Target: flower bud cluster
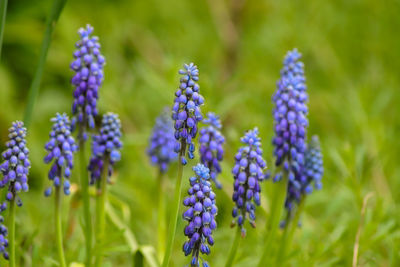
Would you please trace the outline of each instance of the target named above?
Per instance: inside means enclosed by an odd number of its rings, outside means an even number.
[[[49,135],[50,139],[45,146],[46,151],[48,152],[44,159],[45,164],[53,162],[48,173],[48,177],[53,183],[55,187],[63,186],[63,190],[66,195],[70,195],[70,183],[69,179],[71,175],[71,171],[73,168],[73,155],[77,150],[77,146],[74,139],[71,134],[71,127],[69,119],[67,115],[57,113],[55,117],[50,120],[54,123]],[[45,196],[50,196],[53,187],[48,187],[45,191]]]
[[[210,169],[210,175],[212,180],[215,184],[218,189],[222,188],[221,183],[217,179],[217,175],[222,171],[220,163],[223,159],[224,151],[223,146],[225,142],[225,138],[220,131],[221,127],[221,123],[219,117],[213,113],[207,113],[207,117],[204,121],[204,123],[209,125],[201,129],[200,132],[199,143],[200,141],[200,150],[201,162]]]
[[[158,166],[161,172],[166,172],[168,168],[169,164],[177,159],[177,155],[174,150],[176,141],[174,134],[173,122],[171,118],[169,109],[165,109],[163,113],[156,119],[156,123],[153,129],[149,144],[147,151],[150,158],[152,164]]]
[[[232,198],[236,205],[233,209],[232,214],[234,221],[233,223],[237,223],[241,230],[244,236],[246,232],[244,226],[245,219],[248,219],[251,225],[255,228],[255,209],[256,205],[260,205],[260,190],[261,192],[260,182],[265,179],[265,175],[266,163],[262,157],[263,152],[261,146],[261,140],[258,136],[258,129],[256,128],[247,132],[244,137],[241,138],[241,142],[245,145],[239,149],[239,150],[235,157],[235,164],[232,170],[234,177],[234,190]]]
[[[88,125],[92,130],[95,126],[95,122],[94,118],[98,115],[97,102],[99,95],[98,91],[103,81],[103,69],[105,62],[105,60],[100,51],[101,47],[97,36],[91,36],[94,28],[87,24],[86,28],[80,28],[78,32],[81,38],[76,44],[76,50],[73,55],[74,59],[70,66],[70,67],[75,73],[71,81],[73,86],[75,87],[74,94],[74,100],[72,108],[72,112],[73,116],[72,121],[72,131],[74,131],[77,124],[79,124],[80,130],[78,137],[80,139],[86,140],[87,136],[86,129]]]
[[[182,154],[180,159],[182,164],[184,165],[188,162],[185,157],[185,151],[189,159],[193,159],[194,157],[195,145],[193,141],[197,134],[198,130],[198,122],[203,119],[200,109],[200,106],[204,104],[204,99],[199,93],[200,88],[197,82],[199,79],[199,72],[197,66],[192,63],[188,64],[184,64],[184,68],[179,71],[182,76],[180,80],[180,85],[175,94],[175,99],[172,111],[172,118],[175,122],[174,126],[175,130],[175,137],[177,141],[174,152]]]
[[[215,193],[213,192],[211,182],[209,181],[210,175],[209,169],[202,164],[197,164],[193,169],[196,175],[190,178],[190,184],[191,186],[188,191],[189,196],[184,199],[183,204],[188,208],[183,214],[183,218],[188,221],[188,225],[185,227],[184,232],[185,236],[187,236],[189,240],[184,243],[183,250],[186,256],[192,254],[191,266],[199,266],[199,253],[207,255],[210,253],[210,247],[215,243],[211,233],[215,230],[217,226],[215,218],[217,213],[217,209],[215,197],[216,197]],[[208,266],[208,263],[203,260],[203,266]]]
[[[120,150],[122,148],[121,133],[121,123],[118,115],[110,112],[103,115],[102,123],[99,134],[92,137],[92,154],[90,162],[88,168],[91,174],[91,179],[90,183],[94,184],[100,179],[104,164],[104,160],[109,160],[109,167],[107,177],[111,176],[115,162],[119,161],[121,157]]]

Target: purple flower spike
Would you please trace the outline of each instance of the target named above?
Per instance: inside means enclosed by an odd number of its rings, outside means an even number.
[[[308,145],[307,150],[305,156],[305,167],[304,171],[307,178],[306,182],[302,184],[303,193],[310,193],[310,189],[307,189],[311,183],[314,183],[314,188],[318,190],[322,189],[322,182],[321,182],[324,171],[323,164],[323,157],[320,146],[319,138],[315,134]]]
[[[324,170],[323,167],[323,159],[322,155],[318,136],[313,136],[310,142],[307,147],[305,154],[305,163],[302,172],[301,179],[295,179],[294,182],[289,182],[288,186],[288,190],[286,199],[285,204],[288,214],[287,215],[287,219],[291,219],[293,215],[293,209],[295,205],[299,203],[302,198],[306,195],[312,193],[313,189],[314,188],[318,190],[322,189],[322,182],[321,182]],[[312,182],[314,185],[313,187]]]
[[[215,194],[212,190],[212,185],[209,180],[210,176],[210,170],[202,164],[197,164],[193,169],[196,175],[190,178],[190,184],[191,186],[188,191],[189,196],[184,199],[183,204],[188,208],[183,214],[183,219],[189,222],[188,223],[184,230],[184,234],[188,237],[188,241],[185,242],[183,246],[183,251],[186,257],[191,254],[191,261],[190,266],[195,267],[199,266],[199,260],[203,260],[203,266],[208,266],[208,263],[199,257],[199,253],[207,255],[210,253],[210,247],[215,243],[211,233],[216,229],[217,226],[215,218],[217,213]]]
[[[109,163],[108,177],[112,175],[113,169],[113,165],[121,159],[120,152],[121,147],[122,149],[121,135],[121,123],[118,115],[110,112],[109,112],[104,115],[102,120],[102,124],[99,135],[94,135],[92,143],[92,154],[90,162],[88,168],[91,174],[91,179],[90,184],[94,184],[100,180],[105,160],[109,160],[110,164]]]
[[[28,191],[28,177],[30,166],[29,155],[29,151],[26,145],[26,129],[24,126],[23,122],[15,121],[9,131],[9,136],[10,140],[6,143],[7,148],[2,155],[4,162],[0,166],[0,170],[3,174],[3,178],[0,182],[0,187],[2,188],[8,185],[8,191],[10,196],[11,196],[10,200],[14,197],[18,197],[17,194],[21,191]]]
[[[304,164],[304,155],[306,148],[306,132],[308,125],[307,115],[308,109],[306,104],[308,97],[305,84],[304,67],[303,63],[299,61],[301,56],[295,48],[293,51],[289,51],[284,60],[284,66],[281,72],[281,78],[277,84],[277,90],[273,98],[276,106],[273,112],[275,121],[274,125],[275,135],[273,142],[275,147],[274,152],[277,167],[283,167],[283,171],[287,173],[290,181],[291,177],[298,178],[301,176],[300,170]],[[279,172],[273,181],[279,181],[283,175]]]
[[[235,157],[235,165],[232,170],[232,173],[234,177],[234,190],[232,198],[235,203],[235,206],[232,212],[232,215],[234,219],[233,224],[237,224],[241,229],[243,237],[246,232],[244,226],[244,222],[247,218],[252,226],[255,227],[255,210],[256,206],[260,205],[260,190],[261,192],[260,182],[264,180],[265,175],[266,163],[262,157],[261,139],[258,136],[258,129],[254,128],[253,130],[246,132],[245,136],[241,138],[241,142],[245,145],[239,149],[239,150]]]
[[[293,199],[299,199],[301,194],[301,182],[306,179],[303,173],[304,163],[304,158],[306,150],[306,138],[308,123],[307,115],[308,111],[307,105],[308,97],[306,90],[304,71],[304,64],[300,61],[301,55],[296,49],[288,52],[284,60],[284,65],[281,71],[281,77],[277,84],[277,90],[273,98],[275,105],[273,113],[275,122],[274,123],[275,136],[273,140],[274,147],[274,153],[276,160],[275,164],[280,169],[274,178],[274,182],[280,181],[283,177],[287,177],[288,182],[285,206],[288,211],[288,217],[293,207]]]
[[[152,135],[150,139],[149,146],[147,152],[150,158],[152,164],[158,166],[161,172],[166,172],[168,168],[169,164],[177,159],[177,154],[174,150],[176,142],[177,142],[174,136],[174,129],[173,122],[170,115],[170,111],[167,107],[160,116],[156,119],[156,123],[153,129]]]
[[[64,193],[69,196],[70,192],[70,186],[69,179],[73,165],[73,155],[77,150],[77,146],[74,139],[71,134],[71,125],[68,117],[65,113],[61,114],[57,113],[55,117],[50,120],[54,123],[52,129],[49,135],[50,139],[46,144],[45,147],[47,154],[44,159],[45,163],[49,163],[53,162],[48,173],[48,177],[53,183],[55,187],[63,186]],[[49,196],[51,194],[52,188],[50,187],[45,190],[45,196]],[[65,182],[63,184],[63,178],[65,178]]]
[[[213,113],[207,113],[207,117],[204,121],[205,124],[208,124],[208,127],[205,127],[200,130],[200,138],[199,136],[201,162],[210,169],[210,174],[211,178],[214,182],[217,188],[222,188],[221,183],[217,179],[217,175],[222,171],[220,163],[223,159],[224,151],[223,146],[225,142],[225,138],[224,137],[219,130],[221,129],[221,123],[219,117]]]
[[[172,111],[172,118],[175,122],[174,126],[175,128],[175,137],[178,142],[175,148],[175,152],[181,154],[181,162],[184,166],[187,162],[185,156],[186,152],[189,159],[193,159],[194,157],[195,146],[192,140],[196,137],[198,130],[198,122],[203,119],[200,109],[200,106],[204,104],[204,99],[200,94],[199,90],[200,88],[197,82],[199,78],[199,73],[196,65],[191,63],[189,64],[184,64],[184,69],[180,70],[179,72],[182,76],[180,80],[180,85],[175,94],[175,99]]]
[[[17,121],[12,123],[12,127],[9,130],[9,140],[6,144],[7,149],[2,153],[3,163],[0,164],[0,170],[4,178],[0,180],[0,188],[8,187],[8,191],[6,195],[6,200],[9,201],[15,199],[17,206],[21,207],[22,202],[18,195],[21,191],[28,192],[28,177],[30,166],[29,155],[29,151],[26,145],[26,129],[24,126],[23,122]],[[0,215],[0,254],[2,254],[4,258],[8,260],[9,256],[6,250],[8,246],[8,240],[6,239],[8,231],[5,225],[3,225],[3,217]],[[5,201],[0,204],[0,213],[4,212],[7,207],[7,202]]]
[[[74,100],[72,108],[72,112],[73,116],[72,121],[72,130],[73,132],[76,128],[77,123],[79,127],[78,140],[86,140],[87,136],[86,129],[88,127],[92,129],[95,127],[95,122],[94,118],[98,115],[97,107],[98,91],[103,81],[103,68],[105,64],[105,60],[100,51],[101,47],[97,36],[91,36],[94,28],[87,24],[86,28],[80,28],[78,32],[81,38],[76,44],[76,50],[73,55],[74,59],[70,66],[70,67],[75,73],[71,81],[72,84],[75,88],[73,95],[74,95]]]

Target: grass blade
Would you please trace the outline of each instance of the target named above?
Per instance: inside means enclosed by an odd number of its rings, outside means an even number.
[[[0,58],[1,60],[2,44],[3,40],[3,36],[5,25],[6,18],[7,6],[8,0],[0,0]]]
[[[52,8],[46,23],[46,28],[44,36],[42,43],[41,48],[38,65],[32,82],[29,90],[28,97],[28,101],[25,112],[24,119],[25,126],[28,128],[30,124],[32,118],[32,114],[35,102],[39,92],[39,89],[43,73],[45,62],[47,57],[48,51],[50,45],[52,33],[54,29],[60,15],[67,1],[68,0],[54,0]]]

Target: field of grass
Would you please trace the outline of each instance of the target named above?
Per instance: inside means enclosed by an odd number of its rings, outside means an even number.
[[[157,171],[149,162],[146,149],[155,119],[165,106],[171,106],[179,80],[178,71],[184,63],[194,62],[199,67],[201,92],[205,99],[203,113],[213,111],[221,116],[226,143],[226,150],[220,178],[224,190],[216,190],[218,207],[217,228],[211,254],[206,257],[211,266],[223,266],[236,231],[230,227],[231,220],[233,179],[231,173],[235,154],[240,145],[240,138],[247,129],[259,127],[266,162],[270,170],[274,169],[273,147],[271,141],[273,134],[272,100],[285,52],[295,47],[303,54],[309,98],[309,123],[308,136],[319,134],[324,158],[323,189],[308,196],[302,219],[302,226],[296,233],[290,248],[288,264],[292,266],[354,266],[354,246],[358,247],[357,266],[400,266],[400,169],[398,163],[400,156],[400,92],[400,36],[399,1],[356,0],[352,1],[288,1],[205,0],[191,1],[134,0],[96,1],[68,0],[53,33],[38,97],[33,110],[28,136],[32,165],[29,181],[30,191],[20,195],[25,205],[17,210],[17,249],[19,266],[58,266],[53,223],[53,202],[42,195],[49,182],[47,178],[48,166],[43,163],[44,147],[51,126],[50,119],[57,112],[70,112],[73,98],[70,80],[73,74],[69,68],[75,43],[78,39],[77,29],[89,23],[95,28],[94,34],[99,36],[106,62],[104,84],[100,90],[99,109],[101,113],[112,111],[120,115],[123,131],[122,160],[117,164],[109,196],[105,266],[131,266],[139,261],[138,248],[145,257],[145,266],[158,266],[152,260],[157,253]],[[11,121],[23,119],[29,88],[36,69],[47,17],[53,1],[47,0],[35,1],[9,1],[0,64],[0,146],[3,151]],[[270,213],[271,197],[277,185],[268,180],[262,184],[262,207],[257,210],[257,228],[248,230],[240,245],[234,266],[255,266],[261,255],[265,225]],[[84,263],[84,258],[80,195],[72,194],[64,203],[65,247],[67,262]],[[184,220],[179,220],[170,266],[183,266],[191,261],[182,252]],[[166,191],[173,192],[178,165],[173,164],[167,174]],[[184,170],[183,193],[188,187],[191,168],[199,159],[197,154]],[[76,193],[78,171],[75,167],[71,180]],[[0,266],[6,266],[5,261],[1,258]],[[165,201],[173,201],[170,193]]]

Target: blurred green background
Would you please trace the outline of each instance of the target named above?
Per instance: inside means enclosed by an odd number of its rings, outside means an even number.
[[[174,1],[152,0],[143,1],[113,0],[86,1],[69,0],[55,29],[28,137],[32,163],[30,179],[30,192],[22,195],[24,206],[17,211],[17,247],[22,266],[57,266],[57,260],[52,212],[53,201],[43,197],[43,190],[49,183],[46,177],[48,167],[43,162],[45,144],[51,126],[49,119],[57,112],[70,112],[73,89],[69,82],[73,74],[69,69],[78,28],[89,23],[95,28],[94,34],[99,36],[106,62],[104,84],[100,90],[100,112],[112,111],[120,114],[124,131],[122,160],[116,167],[115,184],[110,187],[110,200],[115,213],[107,223],[107,257],[104,266],[128,266],[133,264],[132,250],[136,249],[136,242],[151,254],[157,246],[156,225],[157,170],[149,164],[146,152],[147,142],[156,117],[165,106],[171,105],[179,80],[178,70],[184,62],[194,62],[199,66],[201,91],[205,98],[203,113],[213,111],[221,115],[226,140],[226,155],[221,176],[225,189],[216,192],[219,210],[215,244],[207,258],[212,266],[223,266],[234,235],[234,230],[230,228],[232,204],[231,200],[233,155],[240,145],[239,138],[249,128],[259,126],[266,161],[273,170],[272,144],[273,126],[271,111],[273,107],[271,100],[286,51],[296,47],[303,53],[309,97],[309,135],[318,134],[322,143],[325,170],[323,190],[314,193],[308,197],[302,221],[303,226],[295,236],[289,261],[292,266],[351,266],[357,232],[360,228],[358,266],[400,266],[400,193],[400,164],[399,117],[400,59],[400,2],[367,0],[343,1],[266,1],[222,0]],[[31,1],[9,1],[0,69],[0,137],[2,151],[7,137],[7,129],[13,120],[22,119],[29,87],[36,68],[47,15],[52,4],[51,0]],[[257,210],[257,229],[248,229],[248,235],[239,248],[236,266],[254,266],[260,257],[264,231],[274,184],[269,180],[263,184],[262,208]],[[68,262],[83,262],[84,254],[78,201],[71,197],[64,204],[65,245]],[[181,251],[184,222],[180,220],[172,260],[173,266],[182,266],[190,262]],[[172,192],[177,168],[173,164],[168,173],[167,192]],[[369,192],[374,193],[365,206],[365,215],[361,216],[363,200]],[[189,165],[183,173],[187,179],[191,173]],[[184,178],[184,189],[189,185]],[[198,157],[190,163],[197,163]]]

